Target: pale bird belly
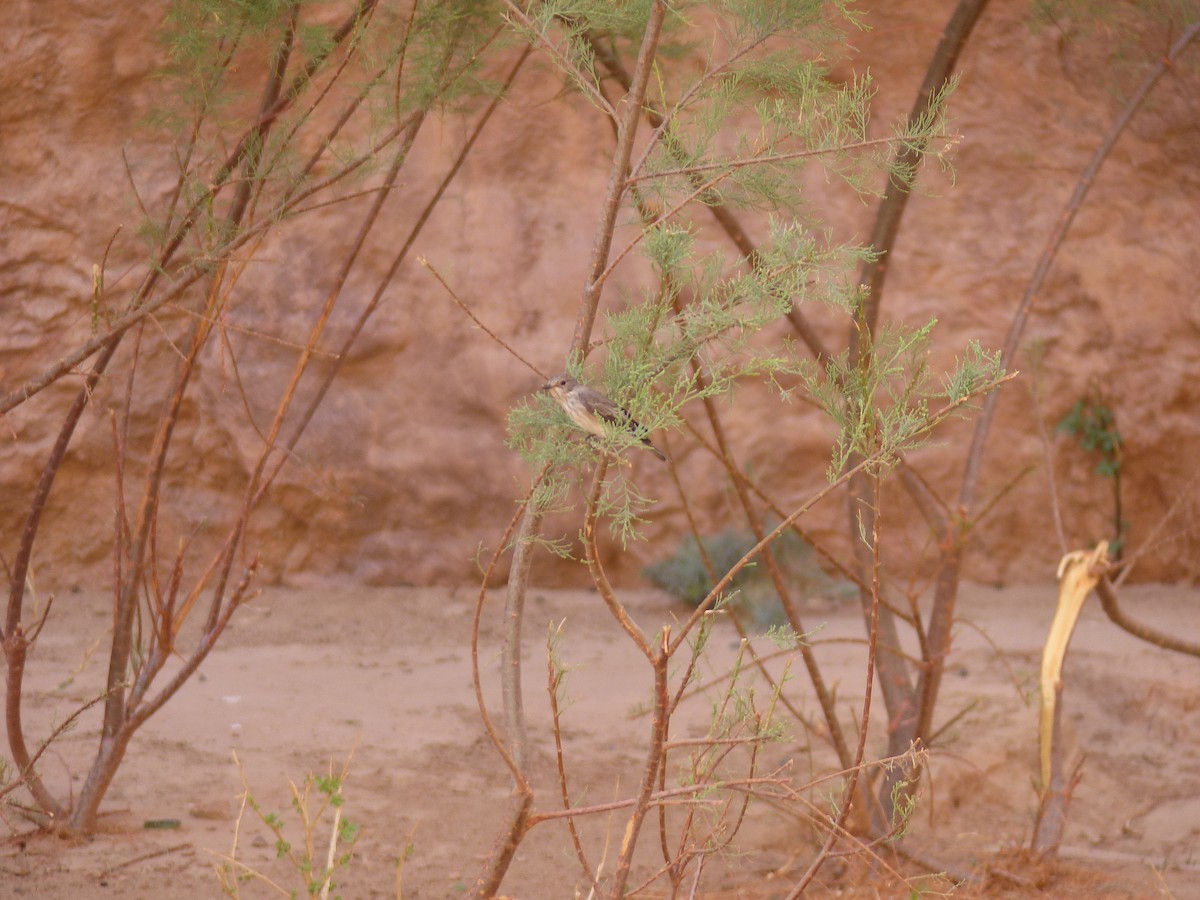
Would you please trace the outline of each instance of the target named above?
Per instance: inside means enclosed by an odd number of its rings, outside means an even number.
[[[569,401],[565,405],[565,410],[569,418],[580,428],[592,434],[602,437],[606,435],[605,427],[598,418],[589,414],[582,403]]]

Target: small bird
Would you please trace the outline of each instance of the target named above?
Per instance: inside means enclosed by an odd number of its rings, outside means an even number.
[[[563,409],[574,424],[594,436],[605,437],[611,426],[637,435],[642,432],[642,428],[627,411],[593,388],[581,384],[565,373],[555,376],[539,389],[548,393]],[[639,438],[641,444],[665,463],[667,457],[644,435]]]

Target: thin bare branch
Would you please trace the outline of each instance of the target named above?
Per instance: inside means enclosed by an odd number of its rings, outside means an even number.
[[[537,37],[541,44],[558,65],[566,72],[571,73],[576,84],[592,103],[600,109],[614,122],[619,122],[617,113],[597,85],[593,84],[587,73],[582,71],[547,35],[540,31],[524,11],[512,0],[503,0],[513,22],[519,25],[522,30]]]
[[[442,286],[455,304],[468,316],[475,325],[483,331],[511,355],[544,381],[548,379],[548,375],[527,360],[479,319],[466,303],[460,299],[438,271],[424,256],[418,257],[417,262],[429,271]]]
[[[617,217],[625,191],[631,156],[661,30],[667,8],[666,0],[654,0],[651,6],[629,89],[625,96],[617,142],[609,172],[604,201],[591,256],[588,276],[583,289],[578,317],[568,357],[583,357],[587,354],[609,258]]]
[[[1182,654],[1200,657],[1200,642],[1186,640],[1176,635],[1165,633],[1133,619],[1126,614],[1120,605],[1117,593],[1106,575],[1096,585],[1095,590],[1105,613],[1114,624],[1141,640],[1145,641],[1161,648]]]
[[[1190,46],[1200,32],[1200,18],[1189,26],[1174,43],[1164,58],[1158,61],[1132,94],[1080,176],[1072,194],[1047,240],[1030,281],[1018,303],[1002,351],[1001,362],[1007,368],[1012,366],[1031,310],[1072,224],[1104,163],[1159,80],[1174,67],[1178,59]],[[959,496],[959,506],[969,510],[974,502],[986,443],[999,399],[998,393],[985,399],[981,413],[976,423]]]
[[[849,142],[835,146],[801,150],[789,152],[764,154],[747,158],[728,159],[677,168],[632,175],[626,181],[631,185],[642,181],[679,176],[688,176],[713,171],[734,170],[751,166],[768,165],[772,163],[808,158],[816,158],[826,155],[843,153],[880,146],[909,145],[915,138],[910,135],[894,135],[887,137]],[[927,135],[928,139],[940,138],[952,139],[955,135],[945,134]]]

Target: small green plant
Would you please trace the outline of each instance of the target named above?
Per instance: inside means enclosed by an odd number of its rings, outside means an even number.
[[[1099,454],[1100,459],[1095,468],[1096,474],[1112,480],[1113,498],[1113,535],[1110,541],[1110,551],[1115,559],[1120,560],[1128,524],[1122,517],[1121,483],[1123,468],[1123,438],[1117,427],[1114,413],[1094,390],[1087,397],[1080,400],[1070,409],[1057,426],[1058,431],[1077,438],[1083,452]]]
[[[334,875],[348,867],[353,858],[352,849],[360,834],[360,826],[350,821],[344,814],[344,796],[342,791],[353,755],[352,751],[339,773],[335,774],[331,761],[328,775],[307,774],[300,788],[290,780],[291,806],[297,821],[293,824],[287,815],[266,810],[253,796],[240,763],[234,755],[244,787],[241,809],[236,822],[231,851],[216,869],[222,892],[230,898],[240,898],[242,883],[258,880],[265,883],[284,896],[308,896],[328,900],[335,886]],[[262,871],[237,859],[242,833],[242,823],[248,807],[272,835],[276,859],[283,860],[303,886],[303,892],[288,889]]]
[[[747,530],[727,529],[701,539],[699,545],[693,536],[685,537],[670,557],[647,566],[642,573],[652,584],[693,606],[699,605],[716,584],[705,563],[706,556],[718,580],[730,569],[757,543],[753,533]],[[804,595],[838,600],[852,595],[854,586],[829,576],[818,564],[811,546],[793,532],[784,532],[770,546],[787,582]],[[766,628],[781,626],[785,621],[774,589],[766,572],[752,564],[742,569],[731,582],[729,590],[732,611],[751,620],[756,627]]]
[[[728,529],[698,540],[692,536],[686,536],[677,547],[672,556],[647,566],[643,571],[644,576],[654,585],[693,606],[697,606],[711,591],[716,582],[705,566],[704,557],[707,556],[717,577],[728,571],[756,543],[751,532]],[[738,592],[753,574],[753,567],[747,566],[730,582],[730,594]]]

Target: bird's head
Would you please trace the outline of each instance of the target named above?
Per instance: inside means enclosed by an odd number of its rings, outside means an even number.
[[[540,390],[547,393],[556,400],[560,402],[577,386],[578,382],[567,374],[563,373],[555,376],[541,386]]]

